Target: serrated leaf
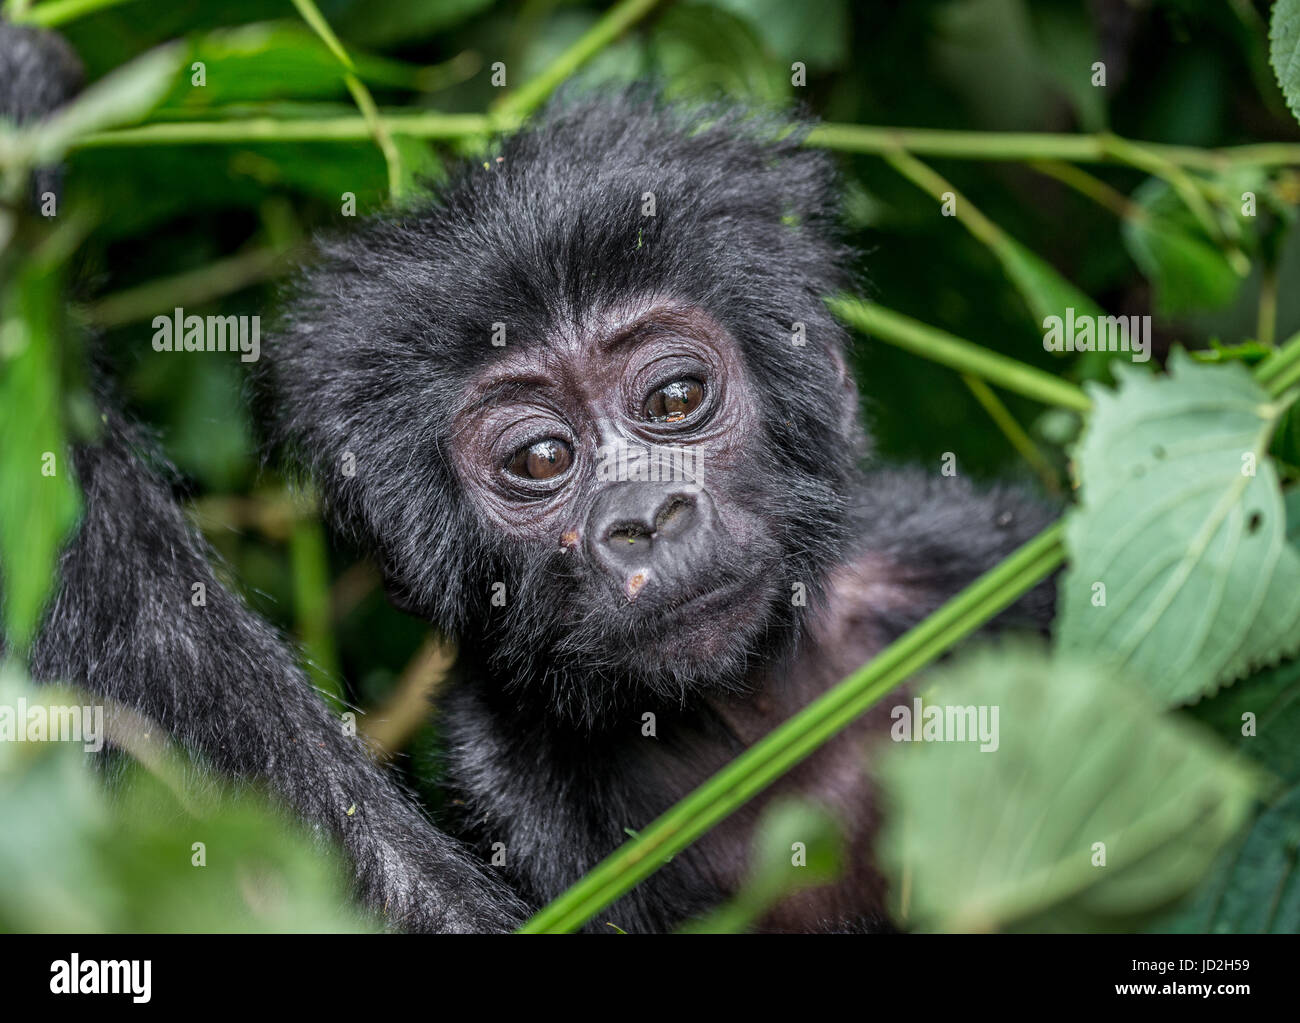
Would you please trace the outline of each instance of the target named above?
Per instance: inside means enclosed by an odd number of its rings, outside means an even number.
[[[1034,648],[1001,647],[983,650],[950,666],[927,687],[926,704],[940,709],[972,707],[998,711],[995,749],[984,752],[979,741],[895,742],[879,758],[881,784],[890,809],[880,848],[896,899],[907,888],[906,923],[922,930],[1106,930],[1124,927],[1193,888],[1248,815],[1257,779],[1207,733],[1179,718],[1165,715],[1137,688],[1111,679],[1095,667],[1049,659]]]
[[[1149,928],[1152,932],[1218,934],[1266,933],[1300,933],[1300,884],[1296,884],[1296,864],[1300,854],[1300,784],[1282,792],[1260,813],[1243,836],[1223,852],[1209,876],[1192,898]]]
[[[1057,643],[1063,651],[1088,653],[1123,669],[1167,704],[1190,701],[1267,664],[1300,651],[1300,555],[1286,540],[1286,519],[1276,471],[1266,452],[1285,406],[1269,398],[1242,365],[1202,366],[1175,350],[1169,377],[1153,377],[1123,368],[1119,390],[1090,387],[1095,407],[1075,456],[1081,481],[1080,504],[1067,520],[1066,541],[1071,563],[1062,583]]]
[[[1270,60],[1282,92],[1292,113],[1300,120],[1300,0],[1277,0],[1272,11],[1270,33]]]
[[[1245,679],[1188,709],[1190,715],[1203,723],[1244,755],[1259,762],[1280,778],[1290,782],[1300,781],[1300,660],[1290,660]]]

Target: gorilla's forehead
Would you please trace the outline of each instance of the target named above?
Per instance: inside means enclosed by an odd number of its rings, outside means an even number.
[[[586,316],[561,322],[492,351],[470,377],[462,405],[467,411],[513,390],[562,388],[575,396],[595,397],[616,382],[635,347],[653,342],[661,353],[693,354],[703,362],[723,364],[734,373],[740,360],[738,350],[728,331],[712,315],[697,306],[664,295],[642,294],[590,310]]]

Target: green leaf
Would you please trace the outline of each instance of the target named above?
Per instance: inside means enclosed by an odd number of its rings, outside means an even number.
[[[1272,10],[1270,33],[1270,59],[1280,87],[1293,114],[1300,120],[1300,0],[1277,0]]]
[[[183,49],[175,44],[152,50],[96,82],[51,118],[23,130],[20,134],[20,145],[29,155],[29,165],[46,165],[59,161],[74,142],[86,135],[135,122],[149,112],[167,92],[180,68]]]
[[[36,629],[54,577],[58,554],[64,535],[79,514],[79,495],[65,447],[62,424],[58,327],[63,298],[58,270],[30,257],[25,267],[6,287],[0,331],[0,461],[0,575],[3,581],[3,626],[8,641],[22,650]]]
[[[1257,761],[1279,777],[1289,782],[1300,781],[1300,660],[1290,660],[1245,679],[1188,709],[1189,714],[1209,727],[1245,755]]]
[[[711,0],[710,4],[746,21],[771,53],[787,65],[798,59],[812,68],[826,69],[842,67],[847,60],[852,32],[850,14],[846,0],[806,0],[798,5],[781,0]]]
[[[1061,650],[1090,653],[1122,669],[1167,704],[1190,701],[1267,664],[1300,651],[1300,554],[1286,542],[1286,520],[1275,467],[1265,453],[1286,405],[1270,399],[1242,365],[1202,366],[1175,350],[1169,377],[1152,377],[1120,366],[1122,384],[1116,392],[1093,386],[1094,411],[1075,456],[1081,480],[1080,505],[1067,519],[1066,540],[1072,563],[1062,582],[1058,640]]]
[[[1049,263],[1009,236],[1005,236],[997,248],[997,254],[1008,276],[1020,292],[1040,326],[1048,316],[1063,316],[1066,309],[1072,307],[1077,316],[1103,317],[1105,313],[1092,299],[1062,276]]]
[[[1166,716],[1142,692],[1083,664],[1049,659],[1037,648],[1006,645],[982,649],[936,676],[924,702],[947,715],[949,708],[984,708],[996,748],[983,752],[980,741],[894,742],[879,759],[881,784],[890,809],[880,848],[895,896],[910,892],[901,910],[912,927],[943,930],[1105,930],[1121,928],[1193,888],[1248,815],[1257,779],[1206,732],[1178,717]],[[895,736],[913,733],[895,708]]]
[[[713,95],[720,91],[737,97],[781,105],[788,101],[791,90],[789,66],[772,62],[763,45],[747,23],[724,11],[715,8],[689,4],[669,7],[654,25],[652,51],[662,77],[674,96],[696,97]]]
[[[1125,219],[1122,230],[1124,243],[1134,261],[1153,286],[1155,310],[1159,316],[1173,317],[1197,311],[1223,308],[1233,301],[1243,280],[1223,250],[1210,239],[1169,185],[1160,179],[1151,178],[1134,192],[1133,198],[1142,211],[1142,215]]]
[[[311,30],[297,23],[261,22],[203,33],[191,41],[184,74],[178,76],[154,116],[185,119],[212,114],[225,104],[267,102],[275,98],[296,99],[348,97],[339,60]],[[353,53],[358,76],[369,83],[416,89],[421,79],[419,66]],[[193,85],[193,63],[204,64],[204,85]]]
[[[435,3],[413,3],[408,0],[367,0],[363,3],[346,5],[336,16],[331,13],[331,20],[344,38],[367,46],[380,47],[397,44],[408,46],[467,20],[491,6],[491,0],[439,0]]]
[[[352,932],[375,929],[374,923],[350,907],[346,864],[336,850],[248,787],[214,785],[211,776],[195,786],[192,765],[163,745],[148,772],[129,762],[113,773],[111,798],[100,772],[92,771],[80,742],[0,742],[0,878],[0,932]],[[0,706],[14,707],[21,696],[30,710],[40,704],[65,709],[97,703],[84,694],[32,688],[11,663],[0,667]]]
[[[1291,466],[1300,466],[1300,405],[1293,404],[1283,415],[1269,448],[1270,454],[1281,462]]]
[[[1154,923],[1149,930],[1162,933],[1276,933],[1294,934],[1300,931],[1300,886],[1295,883],[1297,861],[1300,857],[1300,784],[1283,791],[1261,812],[1244,835],[1223,852],[1206,882],[1180,908]]]

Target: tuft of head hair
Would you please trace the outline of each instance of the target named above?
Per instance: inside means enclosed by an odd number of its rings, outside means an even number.
[[[758,388],[780,473],[789,475],[789,514],[825,522],[826,549],[801,552],[819,563],[830,559],[849,484],[865,445],[845,369],[847,336],[826,310],[823,296],[848,286],[849,257],[837,231],[837,178],[830,158],[801,144],[808,123],[727,105],[674,106],[647,89],[608,96],[564,96],[500,144],[498,152],[463,164],[432,194],[362,222],[354,233],[320,240],[318,259],[292,282],[280,325],[266,343],[254,390],[272,451],[310,471],[337,526],[377,555],[396,601],[458,636],[483,614],[477,583],[491,567],[519,560],[467,505],[448,452],[448,422],[471,375],[498,351],[491,346],[492,324],[507,324],[507,345],[546,345],[606,307],[634,298],[666,297],[707,310],[736,340]],[[796,324],[803,324],[807,348],[791,343]],[[642,215],[647,193],[653,196],[654,216]]]

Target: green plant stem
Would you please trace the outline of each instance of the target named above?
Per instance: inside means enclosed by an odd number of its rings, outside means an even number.
[[[889,150],[952,158],[1008,161],[1055,160],[1083,163],[1121,162],[1098,141],[1100,136],[1038,133],[965,132],[934,129],[901,129],[824,123],[810,132],[808,145],[881,155]],[[371,132],[363,116],[289,119],[263,118],[222,121],[170,122],[97,133],[77,142],[75,147],[216,143],[251,141],[349,141],[370,138]],[[456,139],[515,129],[523,117],[506,103],[492,115],[382,112],[383,125],[394,135],[439,139]],[[1219,171],[1233,165],[1300,165],[1300,144],[1266,143],[1210,150],[1130,141],[1130,145],[1160,156],[1177,166]]]
[[[954,204],[956,218],[980,241],[995,252],[1002,259],[1010,238],[949,182],[939,174],[904,150],[892,150],[882,154],[884,159],[902,175],[938,201],[942,201],[945,192],[957,198]]]
[[[1241,249],[1238,237],[1230,237],[1202,192],[1208,186],[1203,178],[1190,175],[1175,162],[1166,158],[1146,145],[1135,143],[1107,133],[1103,138],[1108,148],[1122,161],[1163,179],[1181,199],[1209,237],[1218,244],[1229,264],[1243,278],[1250,272],[1250,260]]]
[[[309,675],[319,691],[339,712],[347,709],[339,679],[339,664],[330,615],[328,553],[323,524],[318,517],[309,513],[300,515],[295,522],[290,536],[289,551],[294,590],[296,628],[305,652]]]
[[[500,113],[517,116],[527,115],[541,104],[562,82],[573,74],[592,57],[652,10],[659,0],[623,0],[608,11],[584,34],[539,74],[525,83],[518,89],[502,98],[494,107]]]
[[[1046,457],[990,387],[982,380],[969,374],[962,373],[962,380],[1014,448],[1025,460],[1036,473],[1049,493],[1059,495],[1062,491],[1060,481],[1055,470]]]
[[[1300,144],[1272,143],[1208,149],[1129,140],[1106,134],[1077,134],[961,131],[883,127],[826,123],[811,129],[806,144],[850,152],[878,154],[901,149],[914,154],[952,158],[1003,161],[1058,160],[1079,163],[1132,163],[1134,156],[1155,157],[1172,165],[1204,170],[1221,170],[1231,165],[1300,165]]]
[[[257,248],[215,261],[202,267],[169,277],[155,280],[108,295],[80,308],[79,313],[88,322],[98,327],[110,328],[133,322],[150,319],[161,311],[177,307],[198,306],[268,278],[287,261],[287,253],[271,248]]]
[[[302,18],[324,43],[344,68],[344,81],[385,160],[390,197],[396,198],[400,195],[402,178],[400,156],[386,127],[371,94],[356,72],[355,63],[313,0],[291,0]]]
[[[1300,333],[1297,333],[1281,346],[1271,353],[1255,367],[1255,376],[1258,382],[1275,397],[1287,386],[1280,382],[1290,377],[1291,373],[1300,362]]]
[[[848,297],[836,297],[828,301],[832,312],[851,326],[904,349],[1043,403],[1085,412],[1091,408],[1090,400],[1080,388],[1049,373],[987,349],[879,305]]]
[[[1108,133],[1101,136],[1106,147],[1118,160],[1165,180],[1186,205],[1210,238],[1221,244],[1228,243],[1221,226],[1193,180],[1177,163],[1163,156],[1148,145],[1136,143]]]
[[[868,663],[755,744],[605,860],[523,926],[520,933],[561,933],[574,930],[744,803],[879,701],[882,697],[1024,594],[1061,564],[1063,527],[1059,522],[1045,530],[889,646]]]
[[[1036,318],[1043,315],[1044,309],[1038,289],[1025,278],[1026,249],[985,215],[947,180],[927,165],[903,150],[895,150],[883,154],[884,159],[897,171],[942,204],[947,196],[953,196],[952,208],[958,222],[991,251],[1001,264],[1008,281],[1018,290],[1027,308]],[[1095,303],[1049,267],[1044,266],[1042,272],[1051,275],[1078,295],[1077,301],[1095,307]]]
[[[1271,380],[1267,388],[1271,396],[1277,398],[1296,384],[1300,382],[1300,361],[1292,361],[1287,367]]]
[[[1030,166],[1040,173],[1054,178],[1123,219],[1137,221],[1146,217],[1145,211],[1121,192],[1094,176],[1066,162],[1057,160],[1030,160]]]
[[[364,117],[346,117],[289,119],[264,117],[225,121],[169,122],[89,134],[73,143],[73,149],[149,145],[218,144],[257,142],[319,141],[324,142],[362,141],[372,138],[373,132]],[[435,139],[463,139],[513,127],[516,122],[509,119],[495,119],[482,114],[390,113],[382,117],[384,127],[390,134]]]
[[[12,11],[12,20],[16,23],[28,24],[48,28],[61,26],[77,18],[126,3],[133,0],[48,0],[34,5],[24,4],[25,9]]]
[[[1278,295],[1278,276],[1276,267],[1266,263],[1262,268],[1258,306],[1256,337],[1258,341],[1265,345],[1271,346],[1275,344]]]

